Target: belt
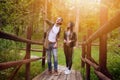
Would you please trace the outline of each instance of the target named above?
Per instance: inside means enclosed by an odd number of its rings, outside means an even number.
[[[57,42],[50,42],[49,40],[49,44],[55,44]]]

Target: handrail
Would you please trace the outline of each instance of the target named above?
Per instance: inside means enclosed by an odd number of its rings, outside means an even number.
[[[21,38],[16,36],[12,34],[10,34],[0,31],[0,38],[2,38],[12,40],[21,42],[33,44],[42,45],[44,44],[42,42],[38,42],[27,39]]]
[[[30,49],[30,51],[39,52],[43,52],[43,50],[34,49]],[[25,48],[21,48],[20,50],[27,50]]]
[[[87,63],[93,67],[94,69],[99,70],[99,66],[93,62],[86,58],[85,59],[86,63]]]
[[[14,61],[8,62],[0,63],[0,70],[3,70],[11,67],[18,66],[22,64],[24,64],[38,60],[45,58],[46,57],[41,57],[39,58],[26,59],[24,60]]]
[[[42,45],[45,43],[43,42],[38,42],[30,40],[31,38],[29,37],[31,37],[30,33],[31,35],[31,30],[29,27],[27,30],[27,39],[19,37],[15,35],[0,31],[0,38],[6,39],[9,40],[14,40],[12,41],[27,43],[26,52],[26,56],[24,60],[13,61],[9,62],[0,63],[0,70],[2,70],[16,66],[18,66],[15,70],[10,76],[10,79],[8,80],[13,80],[13,79],[20,68],[23,64],[26,64],[26,79],[29,79],[30,75],[29,73],[30,71],[30,67],[29,63],[37,60],[42,59],[42,67],[46,66],[45,65],[45,50],[43,46],[43,50],[32,50],[30,46],[31,44]],[[33,51],[38,51],[43,53],[42,57],[43,56],[44,57],[38,58],[34,58],[30,59],[29,55],[30,57],[30,50]]]
[[[90,45],[95,46],[99,46],[99,44],[97,43],[93,43]],[[78,45],[82,45],[83,43],[84,42],[79,42]]]
[[[98,75],[100,79],[105,80],[112,80],[106,76],[102,73],[96,70],[94,70],[95,74],[97,74],[97,77]]]
[[[120,27],[120,17],[119,19],[120,15],[120,10],[116,16],[115,16],[109,21],[105,24],[93,34],[86,40],[88,41],[83,42],[86,44],[91,42],[101,36],[108,33],[117,28]],[[112,27],[112,25],[113,25],[113,26]]]
[[[107,60],[106,59],[107,53],[106,55],[107,49],[107,45],[106,41],[107,41],[106,37],[107,33],[111,32],[115,29],[119,27],[120,27],[120,17],[119,19],[120,15],[120,10],[117,15],[112,18],[112,19],[105,23],[105,21],[102,25],[104,26],[101,27],[95,32],[91,35],[90,33],[93,32],[89,30],[87,37],[88,35],[88,39],[86,40],[85,38],[85,41],[83,36],[82,51],[82,59],[81,57],[82,62],[82,66],[83,68],[86,62],[86,79],[89,80],[90,80],[90,67],[92,66],[94,68],[95,72],[100,79],[105,80],[111,80],[112,78],[111,74],[108,72],[107,73],[106,62]],[[100,40],[99,47],[100,45],[99,52],[100,52],[99,55],[100,53],[99,58],[99,62],[98,66],[95,62],[93,58],[91,61],[91,46],[93,45],[91,45],[94,40],[98,38],[100,38]],[[104,59],[101,58],[105,57],[104,58]]]

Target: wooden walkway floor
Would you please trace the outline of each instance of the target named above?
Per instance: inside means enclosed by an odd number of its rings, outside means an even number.
[[[58,67],[59,74],[60,75],[56,76],[53,74],[49,75],[47,72],[47,70],[46,70],[41,74],[37,76],[33,79],[31,80],[82,80],[82,77],[80,72],[74,70],[70,70],[72,71],[71,74],[67,75],[64,74],[64,71],[65,67],[61,66]]]

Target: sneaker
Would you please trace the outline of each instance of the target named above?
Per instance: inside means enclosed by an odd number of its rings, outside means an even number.
[[[52,73],[53,72],[48,70],[48,74],[51,75]]]
[[[68,70],[68,74],[72,73],[71,72],[71,70]]]
[[[64,71],[65,75],[66,74],[68,70],[67,66]]]
[[[56,76],[58,76],[58,71],[56,69],[54,72],[55,77]]]
[[[66,72],[68,69],[68,67],[66,67],[65,70]]]
[[[66,72],[65,70],[65,74],[70,74],[71,72],[71,70],[67,70]]]

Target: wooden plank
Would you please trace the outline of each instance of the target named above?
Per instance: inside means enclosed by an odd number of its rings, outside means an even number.
[[[47,79],[52,78],[50,77],[54,75],[51,74],[48,74],[48,69],[46,72],[42,77],[38,78],[38,80],[49,80]]]
[[[67,79],[67,75],[64,74],[65,67],[61,66],[59,66],[59,73],[60,71],[58,78],[55,80],[66,80]]]
[[[46,75],[48,70],[47,68],[45,71],[38,75],[34,78],[31,80],[42,80],[42,77],[43,79]]]
[[[63,71],[63,67],[59,66],[58,67],[58,76],[55,76],[54,74],[54,70],[50,76],[50,74],[46,74],[46,76],[43,76],[45,77],[41,79],[44,80],[58,80],[58,79],[62,73]]]
[[[67,79],[67,75],[64,74],[64,72],[61,72],[61,74],[58,80],[66,80]]]
[[[68,80],[76,80],[75,70],[70,70],[72,71],[70,75],[70,79]]]
[[[76,78],[75,75],[75,70],[71,70],[71,73],[67,75],[67,80],[74,80]]]
[[[54,75],[51,75],[49,79],[46,80],[54,80]]]
[[[81,76],[80,72],[76,71],[75,70],[76,80],[82,80],[82,74]]]
[[[65,80],[71,80],[71,77],[72,73],[71,73],[67,75],[67,79]]]
[[[54,79],[52,80],[58,80],[62,73],[63,74],[64,74],[64,70],[65,68],[61,66],[58,66],[58,76],[54,76]]]

